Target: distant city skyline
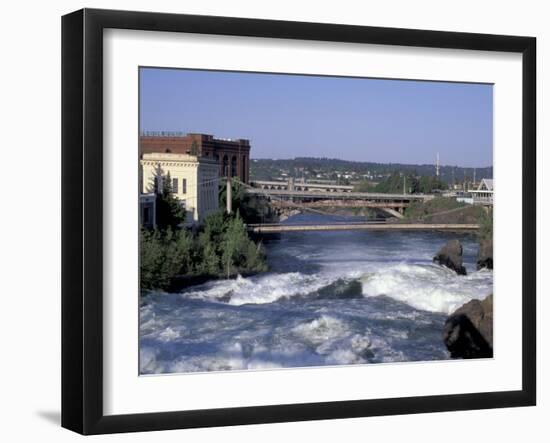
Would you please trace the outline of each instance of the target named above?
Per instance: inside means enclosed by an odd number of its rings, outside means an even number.
[[[251,140],[251,158],[279,159],[301,157],[322,157],[364,162],[416,164],[435,164],[438,152],[441,166],[488,167],[493,165],[493,85],[481,84],[294,75],[151,68],[140,68],[140,131],[173,131],[211,134],[219,138],[246,138]]]

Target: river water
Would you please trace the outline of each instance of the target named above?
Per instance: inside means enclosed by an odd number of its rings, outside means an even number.
[[[291,232],[263,238],[270,268],[268,273],[228,280],[217,280],[190,287],[180,293],[152,292],[142,298],[140,310],[140,370],[142,374],[316,366],[448,359],[449,355],[442,341],[442,328],[447,315],[472,298],[482,299],[492,293],[493,271],[474,269],[478,246],[473,234],[400,231],[339,231],[335,232]],[[463,245],[467,276],[459,276],[447,269],[433,264],[432,257],[445,242],[457,237]],[[285,223],[313,223],[342,220],[342,218],[316,215],[296,215]]]

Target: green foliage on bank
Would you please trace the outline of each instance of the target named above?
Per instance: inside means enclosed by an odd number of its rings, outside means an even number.
[[[261,244],[257,244],[248,237],[245,224],[239,214],[230,216],[220,211],[207,217],[199,230],[195,232],[185,229],[157,229],[150,230],[142,229],[140,237],[140,283],[142,289],[168,289],[176,278],[207,277],[217,278],[222,277],[228,278],[239,274],[246,274],[267,271],[267,266],[264,251]]]
[[[158,179],[161,180],[162,186],[161,190],[156,194],[156,219],[157,227],[163,230],[168,228],[177,229],[179,225],[185,221],[185,210],[178,199],[173,194],[172,185],[172,181],[169,173],[165,176],[160,175]]]
[[[479,225],[480,223],[480,228],[478,232],[478,237],[480,241],[485,240],[491,240],[492,242],[493,236],[493,212],[492,208],[486,210],[480,218]]]
[[[419,220],[430,217],[441,212],[454,210],[456,209],[469,207],[471,206],[463,202],[459,202],[454,198],[437,197],[430,200],[424,201],[413,201],[405,210],[404,215],[406,219],[413,220]]]
[[[472,224],[480,224],[480,229],[477,234],[481,237],[492,236],[492,210],[486,207],[459,202],[454,198],[436,197],[430,200],[413,202],[405,209],[403,222],[426,223]]]
[[[265,252],[261,245],[254,242],[248,235],[245,223],[258,222],[273,219],[272,209],[267,203],[245,193],[244,187],[235,183],[233,190],[233,214],[229,215],[221,210],[207,217],[201,225],[192,229],[185,227],[185,208],[173,194],[170,174],[164,175],[159,169],[153,182],[162,184],[159,190],[153,184],[156,195],[156,227],[152,229],[142,228],[140,234],[140,285],[142,289],[169,289],[176,279],[217,278],[267,271]],[[225,209],[225,188],[219,195]]]
[[[404,175],[398,172],[395,172],[382,181],[376,184],[368,181],[363,181],[355,186],[354,191],[359,192],[374,192],[381,193],[402,194],[404,191],[408,194],[419,194],[417,193],[427,194],[447,189],[448,187],[446,183],[435,176],[417,176],[413,174]]]
[[[170,227],[165,230],[156,229],[152,230],[142,229],[140,233],[140,284],[142,289],[158,288],[163,289],[167,288],[171,283],[173,278],[178,275],[184,275],[192,273],[195,265],[194,260],[194,240],[192,235],[186,230],[173,231]]]
[[[353,191],[356,192],[377,192],[375,191],[377,184],[370,181],[364,180],[355,185]]]
[[[266,199],[265,197],[247,193],[245,186],[237,182],[233,181],[231,186],[232,190],[232,211],[240,215],[245,223],[263,223],[276,222],[278,217],[276,212]],[[227,194],[226,183],[223,183],[220,188],[219,201],[220,208],[226,208]]]

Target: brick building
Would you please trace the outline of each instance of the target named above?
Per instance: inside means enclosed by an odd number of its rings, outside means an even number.
[[[219,174],[222,178],[228,174],[232,177],[238,177],[243,183],[248,183],[249,179],[250,143],[248,139],[222,139],[206,134],[190,133],[184,136],[166,135],[159,133],[159,135],[149,133],[140,136],[139,149],[140,147],[140,157],[148,153],[168,153],[193,155],[215,160],[219,165]]]

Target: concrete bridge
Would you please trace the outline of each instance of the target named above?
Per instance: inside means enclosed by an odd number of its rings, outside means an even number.
[[[298,190],[276,189],[265,189],[249,187],[246,192],[253,194],[278,197],[281,198],[290,198],[308,200],[324,200],[333,199],[331,200],[344,199],[367,200],[385,202],[400,202],[425,201],[433,199],[434,195],[420,194],[397,194],[375,193],[356,192],[346,191],[338,191],[322,192],[310,190],[306,191]]]
[[[396,194],[374,193],[343,191],[334,190],[330,191],[287,189],[265,189],[250,187],[246,191],[251,194],[261,195],[270,199],[275,207],[291,207],[307,209],[334,208],[365,208],[378,209],[394,217],[401,218],[405,208],[409,206],[412,201],[425,201],[435,198],[431,195],[417,194]]]
[[[480,229],[478,224],[450,224],[396,223],[374,222],[341,222],[343,223],[317,224],[304,224],[300,225],[296,224],[251,224],[247,225],[248,231],[258,234],[264,234],[289,232],[326,231],[372,230],[380,231],[385,230],[407,230],[411,231],[428,230],[453,231],[468,231]]]
[[[301,211],[311,209],[316,210],[346,208],[358,209],[359,208],[378,209],[390,216],[398,218],[403,218],[404,209],[408,206],[408,203],[400,202],[380,202],[374,201],[349,199],[351,200],[316,200],[297,203],[293,201],[283,200],[275,200],[271,201],[271,205],[278,210],[280,214],[284,214],[288,210],[293,211],[297,210]]]

